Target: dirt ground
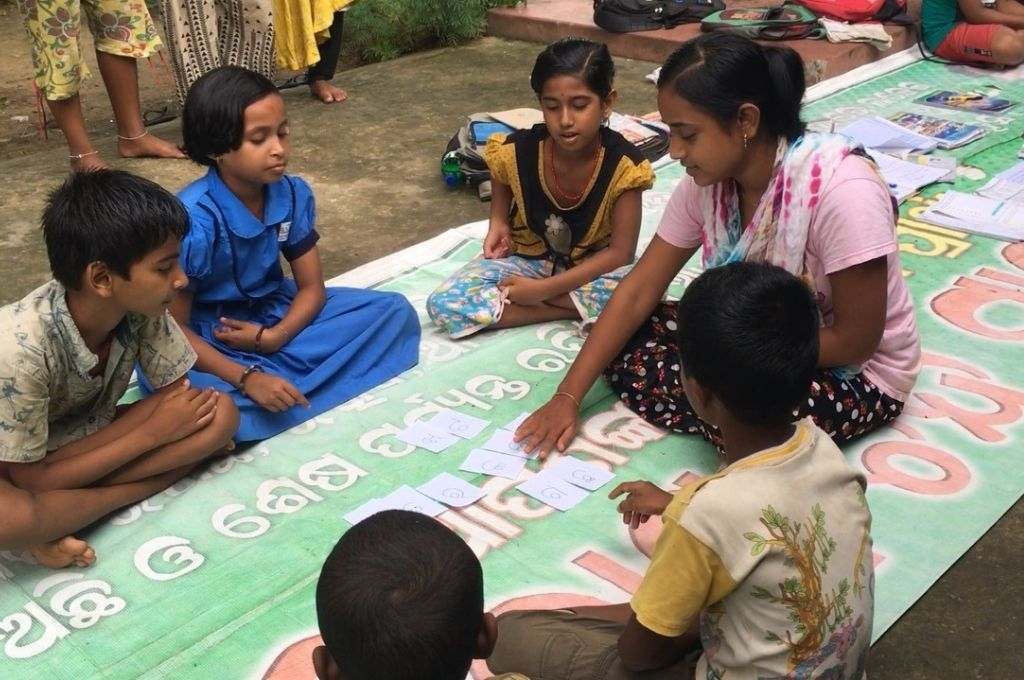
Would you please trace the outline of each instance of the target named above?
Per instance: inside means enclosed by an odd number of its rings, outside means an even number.
[[[317,195],[324,270],[330,276],[428,238],[452,226],[487,217],[487,206],[469,191],[449,191],[442,186],[438,162],[446,142],[468,113],[530,105],[534,98],[526,82],[538,46],[487,38],[463,47],[443,49],[345,71],[335,81],[352,95],[349,102],[328,107],[312,100],[303,88],[285,93],[293,130],[293,153],[290,170],[311,180]],[[1020,577],[1024,554],[1024,505],[1018,503],[874,645],[869,671],[872,680],[930,680],[936,678],[1018,678],[1024,675],[1024,580]],[[37,222],[46,193],[64,177],[68,168],[63,140],[56,130],[45,141],[38,138],[28,45],[15,7],[0,0],[0,38],[5,58],[0,60],[0,174],[8,183],[0,199],[5,228],[0,236],[0,305],[18,298],[50,277]],[[105,158],[117,167],[140,173],[176,190],[201,174],[201,169],[186,161],[124,160],[114,157],[114,129],[99,74],[82,87],[87,124]],[[654,89],[642,78],[654,65],[621,59],[617,61],[621,112],[643,113],[654,108]],[[139,67],[143,109],[156,110],[175,105],[170,73],[158,59]],[[177,121],[154,127],[154,132],[176,140],[180,137]]]

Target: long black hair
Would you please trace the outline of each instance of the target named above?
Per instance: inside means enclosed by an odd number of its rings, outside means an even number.
[[[614,63],[606,45],[585,39],[569,37],[559,40],[547,46],[537,57],[530,79],[531,87],[539,97],[546,82],[553,77],[563,75],[571,75],[579,77],[589,88],[603,100],[612,92],[615,70]]]
[[[792,140],[803,134],[805,126],[800,117],[801,103],[805,89],[803,62],[796,52],[787,47],[764,46],[744,37],[722,33],[703,34],[686,42],[668,57],[660,73],[657,85],[660,90],[668,86],[677,95],[705,111],[723,125],[735,121],[740,107],[747,102],[757,106],[761,115],[761,127],[770,134]]]

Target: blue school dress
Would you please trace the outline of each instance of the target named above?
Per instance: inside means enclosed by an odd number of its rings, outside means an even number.
[[[213,387],[231,395],[242,415],[236,441],[250,441],[268,438],[330,409],[386,381],[417,363],[420,329],[417,314],[401,294],[353,288],[327,287],[326,302],[317,317],[288,343],[274,354],[256,354],[231,348],[213,337],[222,316],[272,327],[286,315],[298,290],[294,280],[284,276],[278,255],[292,261],[309,251],[317,242],[314,199],[309,185],[299,177],[287,175],[266,187],[263,221],[255,217],[223,182],[214,168],[207,175],[186,187],[179,195],[191,217],[191,228],[182,243],[180,259],[194,296],[190,324],[210,345],[242,366],[257,365],[265,372],[290,380],[306,397],[312,407],[296,406],[282,413],[269,412],[214,375],[193,370],[188,376],[195,387]]]

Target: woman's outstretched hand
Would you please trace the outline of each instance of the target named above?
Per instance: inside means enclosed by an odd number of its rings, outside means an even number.
[[[514,439],[522,445],[523,450],[528,454],[538,450],[540,459],[544,460],[555,449],[563,453],[577,433],[579,413],[577,403],[567,394],[556,394],[543,406],[528,417],[516,431]]]

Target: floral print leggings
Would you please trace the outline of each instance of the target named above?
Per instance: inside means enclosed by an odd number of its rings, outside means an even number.
[[[83,10],[97,50],[105,53],[138,59],[151,56],[161,44],[159,37],[144,0],[17,0],[30,39],[36,85],[46,99],[53,101],[67,99],[78,93],[81,80],[89,74],[82,58],[80,36]]]
[[[627,406],[645,420],[657,426],[678,432],[699,434],[721,450],[721,436],[716,428],[699,419],[689,404],[679,380],[679,349],[677,337],[677,303],[663,302],[655,310],[652,316],[633,336],[619,355],[606,370],[605,377],[612,389]],[[842,378],[828,369],[821,369],[814,378],[808,396],[793,413],[794,421],[808,416],[839,445],[872,431],[896,418],[902,411],[903,403],[883,393],[870,381],[861,374]]]
[[[553,276],[557,267],[548,260],[511,256],[504,258],[486,259],[481,256],[471,261],[446,279],[427,299],[427,311],[433,322],[453,339],[465,337],[497,323],[508,302],[497,286],[501,281],[514,276],[538,279]],[[614,289],[632,267],[628,265],[608,273],[568,293],[583,322],[583,329],[588,330],[609,300]]]

